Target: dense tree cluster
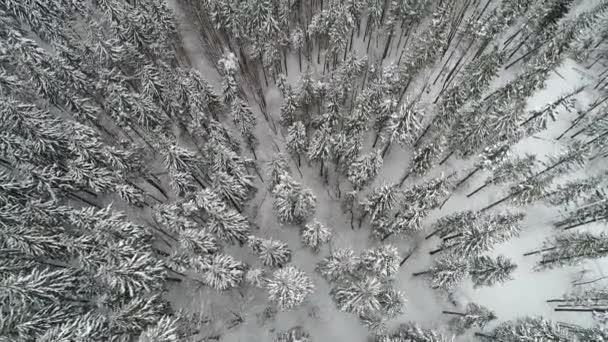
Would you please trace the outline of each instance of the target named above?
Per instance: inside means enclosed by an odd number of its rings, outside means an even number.
[[[384,322],[403,313],[405,300],[397,281],[401,267],[415,252],[401,256],[403,236],[415,243],[423,230],[429,243],[439,242],[428,268],[413,274],[426,276],[431,288],[452,291],[468,277],[475,289],[511,281],[517,266],[508,256],[492,254],[499,245],[526,233],[524,208],[534,203],[559,208],[559,216],[551,223],[558,231],[525,256],[538,256],[535,271],[576,265],[608,255],[608,235],[584,228],[608,222],[606,174],[599,171],[608,155],[608,39],[608,1],[559,0],[441,0],[322,0],[318,1],[162,0],[28,1],[4,0],[0,8],[0,341],[156,341],[220,340],[212,326],[239,326],[248,316],[227,307],[231,321],[215,324],[222,314],[177,310],[167,293],[205,289],[221,300],[254,298],[261,288],[267,292],[268,311],[291,310],[306,303],[316,288],[312,277],[290,263],[300,253],[292,240],[264,225],[278,223],[286,236],[295,225],[302,244],[318,262],[316,271],[331,284],[330,296],[339,310],[354,314],[382,342],[449,341],[449,337],[409,322],[388,333]],[[474,336],[487,341],[604,341],[608,336],[602,326],[583,328],[535,316],[503,322]],[[550,300],[557,311],[591,312],[598,323],[608,322],[608,297],[604,288],[594,286]],[[594,75],[591,83],[566,89],[558,96],[531,100],[567,60]],[[457,311],[444,311],[458,336],[469,329],[482,330],[497,317],[491,309],[472,302]],[[341,205],[353,231],[366,225],[371,238],[365,250],[334,249],[332,238],[348,241],[336,213],[325,207],[327,200]],[[568,111],[571,122],[555,139],[550,154],[521,152],[520,146],[538,138]],[[468,183],[466,201],[492,189],[491,202],[446,214],[438,213],[450,199],[458,198]],[[183,13],[203,56],[191,56],[169,3]],[[277,332],[275,341],[310,341],[312,336],[301,327]],[[196,68],[208,63],[220,76],[202,75]],[[271,207],[276,219],[268,220],[257,212]],[[190,57],[205,59],[205,63],[192,63]],[[256,258],[240,260],[244,252]],[[498,207],[517,206],[518,211]]]

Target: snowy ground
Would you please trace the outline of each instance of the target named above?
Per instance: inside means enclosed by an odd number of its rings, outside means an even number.
[[[311,333],[314,341],[367,341],[368,331],[354,315],[337,311],[329,295],[330,285],[314,271],[317,262],[329,253],[329,248],[349,247],[359,251],[379,243],[369,238],[370,230],[365,222],[361,229],[351,230],[350,217],[342,211],[340,201],[334,194],[335,175],[330,176],[329,187],[320,179],[318,165],[307,165],[304,161],[301,168],[302,178],[292,161],[292,176],[313,190],[317,198],[316,218],[334,230],[335,235],[331,244],[316,255],[302,245],[297,227],[280,225],[272,209],[272,201],[264,184],[258,184],[259,190],[250,206],[250,218],[261,228],[253,234],[286,241],[293,250],[293,264],[308,273],[315,282],[316,290],[305,305],[293,311],[281,312],[264,323],[260,315],[266,308],[266,294],[258,288],[220,294],[207,288],[193,289],[176,288],[169,294],[175,306],[210,313],[215,317],[222,317],[224,323],[216,327],[218,333],[227,330],[226,322],[234,312],[244,312],[244,323],[229,330],[221,337],[221,341],[270,341],[275,332],[300,325]],[[551,222],[558,216],[558,210],[539,205],[525,207],[526,217],[522,236],[496,247],[495,254],[503,254],[513,259],[519,266],[512,281],[491,287],[474,289],[468,280],[454,291],[453,298],[460,308],[472,300],[495,311],[500,320],[507,320],[526,315],[540,315],[560,321],[586,325],[590,323],[590,315],[577,313],[555,313],[545,300],[561,296],[573,288],[572,282],[597,278],[603,275],[607,260],[599,260],[579,266],[539,272],[533,270],[536,260],[535,256],[523,257],[523,253],[537,249],[545,238],[554,232]],[[398,289],[403,291],[408,301],[405,313],[390,322],[389,327],[407,321],[415,321],[424,326],[445,330],[448,318],[441,311],[455,309],[445,294],[432,290],[421,277],[413,278],[411,273],[427,269],[431,262],[428,251],[436,247],[438,240],[423,240],[428,231],[416,236],[389,239],[385,241],[395,244],[404,256],[411,248],[416,247],[416,253],[402,266],[396,281]],[[539,92],[529,101],[529,109],[538,108],[578,85],[593,81],[592,70],[586,76],[574,69],[585,69],[568,60],[548,81],[546,89]],[[440,212],[434,211],[427,219],[427,225],[440,217],[456,211],[480,208],[500,197],[504,189],[490,187],[468,200],[464,194],[484,182],[485,177],[480,174],[459,189]],[[540,155],[559,151],[560,145],[552,139],[567,127],[575,113],[562,113],[547,131],[519,143],[516,147],[517,152],[529,151]],[[195,67],[219,89],[220,77],[210,63],[204,59],[195,28],[183,20],[183,14],[175,7],[180,18],[187,50]],[[261,143],[256,150],[259,165],[263,169],[265,162],[276,154],[275,144],[284,152],[284,138],[280,133],[275,136],[262,115],[258,112],[257,136]],[[394,145],[384,161],[384,168],[372,187],[385,181],[398,182],[408,164],[408,152]],[[271,88],[266,95],[269,112],[277,120],[282,99],[276,88]],[[457,170],[463,172],[469,162],[451,159],[445,166],[433,170],[432,174]],[[232,248],[227,252],[254,266],[258,260],[245,248]],[[298,74],[297,56],[290,56],[290,82],[295,85]],[[577,108],[585,108],[593,99],[593,93],[585,92],[578,96]],[[506,75],[495,83],[502,84],[511,75]],[[411,178],[404,188],[421,179]],[[434,98],[431,94],[425,100],[431,103]],[[468,341],[471,337],[463,336],[460,341]],[[366,146],[371,147],[372,136]],[[598,229],[590,224],[588,229]]]

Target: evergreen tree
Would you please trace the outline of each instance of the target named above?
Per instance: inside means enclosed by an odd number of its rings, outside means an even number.
[[[401,196],[401,192],[397,186],[393,184],[385,184],[375,189],[367,196],[365,200],[360,203],[363,209],[364,215],[370,214],[370,221],[375,221],[379,217],[387,213],[394,208],[397,203],[398,203]]]
[[[360,257],[360,267],[374,276],[378,277],[380,279],[390,279],[395,276],[399,269],[399,262],[400,260],[397,248],[391,245],[381,245],[381,246],[363,251]]]
[[[438,289],[449,290],[458,284],[468,272],[468,264],[461,259],[453,258],[443,258],[436,261],[434,265],[429,270],[415,273],[412,276],[427,275],[430,277],[430,284],[433,289]]]
[[[396,142],[405,147],[413,145],[419,135],[421,128],[421,121],[424,116],[424,112],[419,108],[415,102],[405,101],[399,109],[400,110],[393,112],[388,120],[386,135],[383,139],[387,141],[387,150],[392,142]]]
[[[568,211],[568,213],[561,219],[555,222],[553,226],[567,230],[575,228],[592,223],[605,221],[608,216],[608,206],[606,206],[606,195],[603,189],[595,188],[585,194],[588,198],[583,201],[580,205]],[[577,193],[584,190],[584,186],[583,189],[576,189]],[[576,197],[571,197],[570,200],[576,200]],[[564,189],[569,190],[570,186]]]
[[[571,265],[575,265],[587,259],[601,258],[606,255],[608,248],[606,248],[606,241],[608,241],[604,234],[595,235],[590,233],[571,233],[559,235],[555,237],[547,239],[543,244],[540,250],[525,254],[529,255],[541,253],[542,257],[538,264],[538,269],[544,269]]]
[[[455,234],[443,238],[442,244],[440,248],[429,253],[433,254],[448,250],[455,255],[467,258],[473,257],[490,250],[496,244],[501,243],[513,237],[518,235],[521,229],[520,222],[524,219],[524,214],[507,212],[484,217],[468,226],[459,228]]]
[[[266,280],[266,285],[269,295],[269,299],[277,305],[280,310],[289,310],[303,303],[308,295],[312,293],[314,289],[314,285],[311,280],[307,277],[305,273],[292,266],[286,266],[286,267],[275,270],[270,278]]]
[[[378,149],[362,156],[361,156],[351,163],[348,169],[347,177],[355,189],[361,189],[370,183],[378,174],[382,166],[383,160]]]
[[[289,173],[290,171],[289,165],[285,157],[281,154],[277,154],[267,162],[266,173],[268,180],[269,185],[268,188],[273,193],[275,188],[280,182],[280,176],[285,173]]]
[[[231,256],[226,254],[218,254],[208,257],[199,257],[193,260],[193,265],[197,272],[201,273],[201,279],[204,284],[220,291],[228,290],[239,286],[245,274],[245,265],[241,262],[238,261]]]
[[[574,336],[566,329],[556,323],[540,318],[525,317],[512,321],[508,321],[501,324],[495,328],[489,334],[476,333],[475,335],[486,341],[498,340],[503,341],[519,341],[532,340],[557,341],[564,342],[574,340]]]
[[[252,250],[261,260],[264,266],[268,266],[274,268],[283,266],[289,262],[291,258],[291,251],[286,243],[277,240],[269,239],[263,239],[250,236],[248,240],[248,245]]]
[[[282,332],[278,333],[275,342],[310,342],[311,338],[309,334],[301,327],[298,326]]]
[[[286,144],[287,148],[291,154],[297,156],[298,166],[301,166],[300,156],[306,152],[308,148],[308,138],[306,134],[306,129],[304,125],[301,121],[297,121],[290,126],[289,125]]]
[[[475,287],[488,286],[492,286],[495,284],[502,283],[512,279],[511,274],[517,267],[509,258],[499,255],[496,259],[486,256],[481,256],[471,259],[469,273],[472,278]]]
[[[442,335],[436,331],[422,328],[416,324],[412,323],[405,323],[398,326],[396,331],[388,335],[383,335],[378,338],[378,342],[400,342],[404,341],[419,342],[448,342],[453,339],[446,337]]]
[[[351,249],[340,249],[332,252],[330,255],[319,262],[317,266],[317,271],[329,281],[334,281],[343,279],[347,277],[358,269],[360,264],[360,260]]]
[[[301,232],[302,240],[306,246],[310,247],[314,252],[318,252],[321,246],[329,242],[333,234],[331,230],[316,220],[307,224],[302,228]]]
[[[494,171],[490,179],[472,192],[466,195],[470,197],[490,185],[496,185],[513,181],[522,181],[532,175],[537,161],[536,155],[527,154],[523,157],[518,157],[506,160],[506,161],[498,166]]]
[[[308,218],[314,214],[316,203],[316,198],[310,189],[304,188],[286,173],[284,173],[279,176],[279,182],[274,189],[274,198],[273,207],[278,216],[279,220],[284,223],[298,224],[303,222]]]
[[[443,150],[444,140],[439,138],[439,141],[431,143],[426,146],[422,148],[418,148],[415,152],[410,165],[407,171],[400,181],[399,186],[402,186],[405,181],[411,175],[419,176],[423,176],[427,172],[433,167]]]
[[[464,333],[467,329],[476,328],[483,329],[488,323],[497,318],[494,313],[485,307],[474,303],[469,303],[466,307],[466,309],[464,313],[448,311],[443,311],[444,314],[456,316],[449,322],[459,335]]]

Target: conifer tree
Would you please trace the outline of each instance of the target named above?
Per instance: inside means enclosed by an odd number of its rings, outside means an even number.
[[[310,334],[306,332],[303,328],[298,326],[290,329],[286,331],[281,332],[276,336],[275,342],[310,342],[311,340]]]
[[[383,335],[378,338],[379,342],[409,341],[414,342],[448,342],[453,339],[446,337],[434,330],[422,328],[416,324],[408,322],[400,325],[394,332],[388,335]]]
[[[430,277],[430,284],[433,289],[438,289],[449,290],[455,286],[464,278],[468,271],[468,264],[461,259],[455,258],[443,258],[437,260],[433,266],[429,270],[415,273],[412,276],[426,275]]]
[[[449,311],[442,311],[442,313],[455,316],[455,317],[449,321],[452,326],[459,335],[464,333],[467,329],[476,328],[483,329],[488,323],[497,318],[494,313],[485,307],[474,303],[469,303],[466,307],[465,313]]]
[[[526,255],[541,254],[542,259],[538,263],[538,269],[544,269],[575,265],[587,259],[602,258],[608,251],[606,244],[608,240],[604,234],[595,235],[587,232],[581,233],[573,233],[563,234],[547,239],[543,244],[541,249],[532,252],[526,253]]]
[[[208,257],[199,257],[193,260],[195,270],[201,274],[201,279],[204,284],[213,288],[219,291],[222,291],[234,288],[240,285],[245,274],[245,265],[241,262],[238,261],[231,256],[226,254],[218,254]]]
[[[378,149],[377,150],[361,156],[352,162],[348,169],[347,177],[355,189],[360,190],[371,182],[378,174],[382,166],[383,160]]]
[[[399,254],[395,246],[389,245],[381,245],[381,246],[363,251],[360,257],[360,266],[366,271],[380,279],[392,279],[399,269],[399,260],[400,262]]]
[[[283,155],[279,153],[269,160],[266,167],[266,173],[268,180],[269,185],[268,188],[273,193],[275,188],[280,182],[280,176],[285,173],[289,173],[290,171],[289,165],[287,161]]]
[[[494,245],[505,241],[513,237],[518,235],[521,229],[520,222],[524,219],[524,214],[520,213],[511,213],[507,212],[487,216],[468,226],[462,227],[455,234],[443,238],[442,244],[440,248],[429,253],[434,254],[448,250],[455,255],[467,258],[473,257],[491,249]]]
[[[289,310],[302,304],[306,299],[314,290],[314,284],[305,273],[290,265],[276,270],[275,270],[270,278],[266,281],[266,285],[269,295],[269,299],[277,305],[280,310]]]
[[[284,223],[298,224],[303,222],[308,218],[314,214],[316,203],[316,198],[310,189],[304,188],[286,173],[284,173],[279,176],[279,182],[274,189],[274,198],[273,207],[278,216],[279,220]]]
[[[301,166],[301,155],[307,152],[308,146],[308,138],[306,134],[306,129],[304,125],[301,121],[295,121],[288,129],[288,133],[287,137],[286,146],[290,153],[297,157],[298,166]]]
[[[331,230],[316,220],[315,220],[303,226],[301,232],[302,240],[306,246],[310,247],[314,252],[318,252],[321,246],[329,242],[333,234]]]
[[[509,258],[499,255],[496,259],[488,256],[480,256],[472,259],[469,266],[469,274],[472,278],[475,287],[488,286],[492,286],[498,283],[502,283],[512,279],[511,274],[517,267]]]
[[[363,208],[364,216],[370,214],[370,221],[374,221],[382,215],[386,214],[396,206],[401,196],[401,191],[396,185],[386,183],[381,186],[373,190],[360,204]]]
[[[360,260],[351,249],[341,249],[334,251],[328,256],[320,261],[317,266],[317,271],[329,281],[334,281],[343,279],[347,277],[358,269],[360,264]]]
[[[289,262],[291,258],[291,251],[286,243],[277,240],[269,239],[263,239],[251,236],[248,238],[248,245],[252,250],[260,259],[263,265],[274,268],[283,266]]]
[[[486,341],[498,340],[513,341],[537,340],[542,339],[546,341],[554,341],[565,342],[575,340],[571,332],[556,323],[540,318],[525,317],[512,321],[508,321],[501,324],[495,328],[489,333],[475,333],[475,335]]]

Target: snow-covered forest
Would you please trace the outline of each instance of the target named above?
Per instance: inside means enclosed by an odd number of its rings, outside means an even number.
[[[446,342],[450,341],[513,342],[608,342],[608,191],[608,0],[0,0],[0,342],[258,342]]]

